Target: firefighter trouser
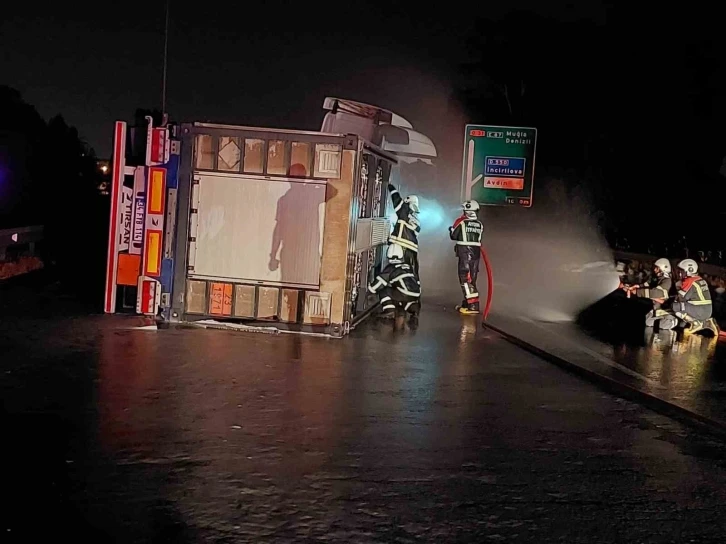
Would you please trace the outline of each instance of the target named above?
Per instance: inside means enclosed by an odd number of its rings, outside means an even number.
[[[397,308],[415,315],[419,313],[420,309],[420,303],[418,299],[414,297],[406,296],[395,288],[387,287],[380,291],[380,299],[381,309],[383,313],[388,313],[393,311]]]
[[[462,307],[466,307],[471,310],[479,311],[479,296],[476,284],[479,269],[480,255],[480,248],[477,246],[470,246],[456,245],[456,252],[458,259],[458,275],[464,298],[462,302]]]
[[[647,313],[645,322],[647,327],[654,327],[657,323],[660,330],[672,330],[677,324],[677,319],[673,313],[669,311],[661,309],[654,309]]]
[[[690,330],[696,332],[706,328],[710,329],[718,335],[718,327],[714,319],[703,315],[711,312],[700,311],[697,316],[692,313],[688,313],[689,308],[683,303],[674,303],[672,311],[659,309],[653,310],[646,315],[646,327],[653,327],[657,323],[660,330],[670,330],[680,325],[690,325]]]
[[[712,317],[712,304],[697,305],[686,302],[673,302],[673,312],[677,318],[690,325],[695,329],[702,327],[704,323]]]
[[[706,304],[702,305],[690,304],[687,302],[674,302],[672,308],[676,316],[689,323],[696,321],[704,321],[712,316],[712,304]]]
[[[408,248],[403,248],[404,254],[403,258],[403,262],[410,265],[412,267],[413,271],[417,278],[419,277],[419,273],[418,252],[412,250]]]

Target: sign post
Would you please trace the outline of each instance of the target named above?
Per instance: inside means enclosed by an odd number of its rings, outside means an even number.
[[[467,125],[465,134],[464,157],[462,177],[462,195],[465,200],[474,199],[481,205],[515,206],[532,207],[533,183],[536,147],[537,129],[526,127],[511,127],[480,125]]]

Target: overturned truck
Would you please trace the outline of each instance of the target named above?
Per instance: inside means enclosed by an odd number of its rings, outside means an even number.
[[[127,312],[156,316],[161,322],[261,326],[342,337],[372,310],[365,294],[366,283],[385,263],[385,246],[391,227],[387,214],[387,185],[390,179],[401,180],[400,158],[430,163],[437,153],[429,139],[415,131],[408,121],[386,110],[346,100],[327,97],[324,107],[327,111],[321,132],[261,128],[196,122],[153,126],[153,118],[146,118],[146,126],[129,128],[123,121],[116,122],[115,133],[107,273],[104,303],[106,313]]]

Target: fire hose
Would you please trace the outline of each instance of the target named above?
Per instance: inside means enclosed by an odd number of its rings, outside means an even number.
[[[484,261],[486,271],[487,275],[487,298],[486,303],[484,307],[482,315],[484,320],[486,320],[490,311],[493,294],[493,274],[491,264],[489,260],[488,255],[483,247],[481,247],[481,254]]]

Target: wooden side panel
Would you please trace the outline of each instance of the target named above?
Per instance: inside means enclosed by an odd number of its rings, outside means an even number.
[[[278,317],[278,306],[280,289],[276,287],[258,287],[257,319],[273,319]]]
[[[255,287],[250,285],[235,285],[235,302],[234,306],[235,310],[235,316],[240,317],[253,318],[255,315],[255,298],[256,294]]]
[[[355,168],[356,150],[344,150],[342,159],[341,172],[341,178],[328,180],[326,188],[325,223],[323,242],[322,266],[320,273],[320,291],[331,293],[331,306],[330,321],[335,324],[342,324],[344,316],[346,277],[348,258],[348,244],[351,222],[351,202]]]
[[[203,281],[187,281],[187,295],[186,299],[187,305],[186,313],[197,314],[204,314],[206,309],[206,292],[207,282]]]
[[[297,322],[300,302],[300,290],[282,289],[282,298],[280,306],[280,319],[282,322],[293,323]]]

